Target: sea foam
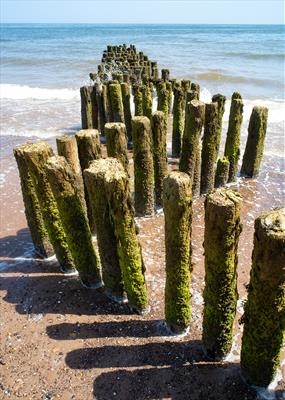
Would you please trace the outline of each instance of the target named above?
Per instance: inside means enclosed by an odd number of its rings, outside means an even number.
[[[79,99],[79,89],[59,88],[50,88],[32,87],[24,85],[10,84],[0,84],[0,98],[3,99],[21,100],[26,99],[31,99],[46,100],[53,99],[66,100]]]

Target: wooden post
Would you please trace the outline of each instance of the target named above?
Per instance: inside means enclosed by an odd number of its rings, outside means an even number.
[[[157,111],[161,111],[164,112],[165,116],[165,128],[167,132],[168,122],[168,117],[169,97],[169,93],[166,87],[166,83],[164,82],[159,82],[156,87],[157,91]]]
[[[191,183],[189,176],[183,172],[173,171],[165,179],[163,185],[163,201],[165,217],[165,238],[166,260],[165,308],[165,318],[168,325],[173,332],[177,333],[181,333],[185,331],[189,325],[191,312],[190,303],[190,242],[191,220],[192,211],[191,206],[192,202]]]
[[[221,157],[223,158],[219,158],[217,162],[217,166],[215,176],[215,188],[217,188],[222,187],[226,185],[228,181],[229,169],[229,161],[227,157]]]
[[[148,84],[144,86],[142,90],[143,94],[143,115],[147,117],[151,122],[152,118],[152,106],[153,102],[152,95],[152,87],[149,85],[151,84]]]
[[[239,194],[227,189],[219,189],[207,195],[205,203],[205,231],[204,242],[205,264],[205,283],[204,294],[203,332],[202,339],[206,352],[209,357],[217,360],[222,359],[229,353],[232,344],[233,330],[233,324],[236,313],[237,297],[237,254],[238,240],[241,230],[240,217],[241,197]]]
[[[106,190],[106,180],[105,176],[108,171],[113,168],[113,165],[117,165],[117,160],[112,158],[101,159],[91,162],[89,168],[84,170],[84,177],[92,207],[92,211],[94,216],[96,228],[98,246],[102,268],[102,276],[106,292],[109,297],[118,302],[124,301],[124,289],[117,248],[117,241],[115,236],[113,222],[111,216]]]
[[[217,156],[218,158],[222,132],[222,124],[225,107],[226,97],[220,94],[217,94],[212,97],[212,102],[217,102],[218,104],[218,119],[217,138],[217,148],[216,150]]]
[[[250,119],[248,129],[248,134],[247,141],[242,163],[241,174],[243,176],[252,178],[257,176],[259,172],[261,161],[263,156],[265,136],[266,134],[268,113],[268,109],[264,107],[254,107]]]
[[[111,215],[114,225],[114,229],[118,244],[117,246],[122,274],[125,288],[131,309],[141,314],[147,313],[148,309],[147,291],[144,274],[144,266],[142,256],[141,249],[136,232],[133,207],[128,176],[124,170],[123,166],[117,161],[113,168],[109,168],[106,172],[106,189]]]
[[[162,69],[161,72],[161,79],[165,82],[169,80],[169,77],[170,73],[169,69]]]
[[[21,149],[29,169],[40,205],[45,226],[48,232],[49,238],[54,250],[61,269],[64,273],[71,274],[76,273],[74,266],[72,257],[68,247],[65,233],[62,224],[59,212],[49,183],[46,174],[45,165],[47,161],[53,154],[52,148],[46,142],[39,142],[37,143],[22,145]]]
[[[192,100],[187,106],[185,110],[185,124],[183,137],[182,142],[182,148],[180,160],[179,165],[179,170],[186,173],[190,176],[191,182],[193,182],[195,169],[196,168],[196,162],[197,158],[200,159],[198,153],[200,150],[200,137],[204,121],[205,113],[205,104],[197,100]]]
[[[135,116],[142,116],[143,114],[143,99],[142,86],[136,84],[131,87],[133,87],[133,91],[135,110]]]
[[[143,116],[141,117],[133,117],[132,123],[133,143],[134,171],[135,203],[135,211],[138,216],[152,215],[154,211],[154,174],[153,161],[151,137],[151,128],[149,119]]]
[[[111,109],[112,117],[112,121],[109,122],[123,122],[124,124],[124,112],[122,99],[121,86],[119,83],[109,83],[108,87],[110,100]]]
[[[200,85],[197,83],[192,82],[190,86],[191,91],[196,92],[197,100],[200,100]]]
[[[205,123],[203,140],[201,158],[202,158],[201,165],[201,184],[200,193],[205,194],[214,188],[215,174],[215,167],[217,156],[217,140],[218,118],[218,103],[210,103],[206,104],[205,113]]]
[[[81,102],[81,111],[82,129],[97,129],[98,127],[98,108],[96,96],[96,87],[94,86],[85,86],[80,88]]]
[[[33,181],[24,157],[24,150],[27,145],[22,145],[13,150],[15,158],[17,163],[20,179],[22,193],[26,218],[29,229],[36,254],[44,258],[51,257],[54,253],[53,248],[50,242],[47,231],[45,226],[43,217],[36,191]]]
[[[124,82],[121,85],[122,98],[124,113],[124,117],[126,128],[128,142],[132,142],[132,125],[131,121],[132,119],[130,103],[130,87],[128,83]]]
[[[80,198],[80,193],[77,189],[78,182],[77,177],[64,157],[59,156],[55,156],[48,159],[45,167],[47,172],[47,176],[53,192],[61,218],[62,224],[65,232],[68,245],[77,270],[78,270],[81,281],[84,286],[90,288],[98,288],[102,286],[102,282],[100,274],[100,261],[92,242],[92,237],[85,211]]]
[[[126,132],[126,128],[125,124],[117,122],[107,123],[105,126],[106,141],[107,151],[108,157],[112,157],[116,158],[120,161],[127,172],[128,172],[128,160],[127,147]]]
[[[280,362],[280,356],[284,339],[285,317],[285,208],[281,208],[266,212],[255,220],[254,246],[252,256],[252,263],[248,295],[243,318],[244,324],[244,330],[242,339],[241,358],[241,366],[243,375],[247,381],[251,384],[264,387],[268,386],[273,379],[275,375]]]
[[[152,137],[153,151],[154,171],[155,193],[155,202],[157,206],[161,207],[163,202],[162,200],[163,184],[163,179],[167,176],[168,170],[167,154],[166,143],[166,139],[167,133],[165,129],[165,114],[161,111],[156,111],[152,117]]]
[[[175,87],[174,90],[174,95],[173,114],[173,118],[172,141],[172,156],[174,157],[178,157],[180,156],[181,148],[181,143],[183,132],[184,125],[183,122],[184,99],[184,95],[183,91],[181,87]]]
[[[238,168],[238,163],[240,152],[240,135],[241,127],[243,116],[243,104],[241,95],[235,91],[232,96],[227,135],[224,155],[229,158],[230,165],[229,174],[229,178],[228,182],[232,182],[236,181]]]

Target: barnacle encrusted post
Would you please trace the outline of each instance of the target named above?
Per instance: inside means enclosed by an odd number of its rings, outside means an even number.
[[[210,358],[217,359],[222,359],[229,353],[232,344],[233,330],[233,324],[236,313],[237,297],[237,265],[238,259],[237,255],[238,241],[241,230],[240,217],[241,197],[239,194],[228,189],[219,189],[207,195],[205,202],[205,228],[204,243],[205,265],[205,286],[203,294],[204,299],[203,328],[202,340],[207,354]]]
[[[167,132],[168,122],[168,117],[169,97],[169,93],[166,87],[166,83],[162,81],[160,82],[158,82],[156,86],[157,92],[157,111],[161,111],[164,112],[165,116],[165,128]]]
[[[175,87],[173,91],[174,92],[173,111],[173,117],[172,140],[172,156],[174,157],[178,157],[180,156],[181,148],[181,144],[183,132],[184,125],[183,121],[184,99],[184,93],[182,88],[180,87]]]
[[[263,155],[265,138],[267,126],[268,110],[266,107],[257,107],[257,106],[253,108],[250,119],[248,129],[248,136],[241,169],[241,175],[252,178],[257,176],[259,172],[261,162]]]
[[[80,194],[77,187],[78,185],[77,177],[64,157],[60,156],[53,156],[48,159],[45,167],[48,180],[51,186],[61,218],[62,223],[66,236],[67,243],[73,259],[81,281],[83,285],[89,288],[97,288],[102,286],[102,282],[100,272],[100,261],[92,242],[92,236],[85,211],[81,201]]]
[[[148,84],[144,85],[142,90],[143,96],[143,115],[149,118],[150,122],[152,118],[152,108],[153,104],[152,91],[152,86],[151,84]]]
[[[200,139],[201,131],[203,126],[205,114],[205,104],[197,100],[192,100],[191,102],[187,103],[185,111],[185,123],[183,136],[182,141],[182,148],[180,160],[179,165],[179,170],[186,173],[190,176],[191,183],[193,183],[195,169],[198,169],[200,174],[200,165],[197,165],[196,160],[200,161],[199,152],[200,154]]]
[[[228,128],[226,140],[225,147],[224,155],[229,159],[230,164],[229,173],[229,177],[228,182],[232,182],[236,181],[237,177],[238,167],[238,163],[240,152],[240,138],[241,126],[243,118],[243,103],[241,95],[237,92],[234,92],[232,96],[231,103],[229,118]]]
[[[132,87],[133,91],[133,97],[135,108],[135,116],[142,116],[143,114],[143,97],[142,86],[138,84],[134,84]]]
[[[88,167],[91,161],[101,158],[101,150],[100,139],[98,130],[92,129],[88,129],[84,130],[81,130],[76,133],[75,136],[77,142],[79,159],[82,172],[83,174],[84,169]],[[87,208],[87,213],[90,226],[92,232],[95,231],[95,225],[92,214],[92,208],[89,201],[88,194],[85,187],[85,197]]]
[[[116,159],[112,158],[105,159],[101,159],[91,162],[90,167],[84,170],[84,178],[88,192],[92,207],[92,210],[96,226],[97,240],[102,269],[102,276],[105,288],[108,295],[115,300],[120,301],[123,299],[124,291],[117,247],[117,242],[114,231],[114,225],[111,216],[106,190],[106,180],[105,176],[108,170],[114,168],[118,164]]]
[[[63,228],[58,208],[46,175],[45,165],[49,157],[53,156],[53,151],[50,145],[45,142],[39,142],[23,145],[21,149],[29,169],[39,202],[44,221],[45,226],[48,232],[49,238],[54,250],[62,271],[66,273],[74,273],[75,271],[73,260],[67,244],[66,235]]]
[[[158,207],[162,206],[163,179],[167,176],[168,170],[167,156],[166,141],[166,137],[167,133],[165,129],[165,114],[161,111],[156,111],[152,117],[152,137],[153,153],[154,171],[155,193],[155,202]]]
[[[275,375],[280,362],[280,356],[284,342],[285,324],[285,214],[285,207],[271,211],[267,211],[255,220],[254,245],[252,256],[252,263],[248,295],[243,319],[245,324],[242,340],[241,355],[241,367],[243,375],[250,384],[264,387],[268,386],[273,379]]]
[[[112,123],[107,123],[105,126],[106,144],[108,157],[113,157],[118,159],[122,163],[127,173],[128,169],[128,159],[127,148],[126,131],[126,127],[124,123],[114,122]]]
[[[108,88],[110,101],[112,117],[112,121],[109,122],[120,122],[124,123],[124,113],[122,97],[121,86],[119,83],[109,83]]]
[[[137,215],[140,216],[152,215],[154,211],[154,175],[151,132],[150,120],[144,116],[135,116],[132,121],[133,145],[134,169],[134,184],[135,192],[134,196],[135,202],[135,210]]]
[[[126,128],[128,142],[132,142],[132,126],[131,121],[132,119],[130,101],[130,87],[128,83],[122,81],[121,86],[122,98],[124,113],[124,117]]]
[[[140,244],[136,232],[134,217],[134,212],[130,189],[129,178],[120,162],[115,160],[113,167],[108,168],[105,175],[106,183],[106,189],[112,220],[114,224],[114,229],[117,240],[117,247],[124,285],[127,295],[130,307],[135,311],[141,314],[146,313],[148,306],[147,291],[144,273],[144,267]]]
[[[81,104],[81,113],[82,129],[98,129],[98,109],[96,93],[96,86],[85,86],[80,88]]]
[[[52,245],[51,245],[45,225],[41,209],[34,184],[26,162],[24,156],[25,144],[14,149],[14,156],[16,160],[19,174],[26,219],[30,232],[35,251],[40,257],[46,258],[52,256],[54,252]]]
[[[191,221],[192,210],[191,208],[192,200],[191,180],[188,175],[182,172],[177,171],[173,171],[165,179],[163,185],[163,202],[165,217],[165,238],[166,260],[165,308],[165,320],[172,331],[176,333],[181,333],[185,331],[189,325],[191,309],[190,308],[190,243]]]
[[[218,158],[216,171],[215,176],[215,188],[223,187],[227,184],[228,180],[229,170],[229,161],[227,157],[220,157],[222,158]]]
[[[200,193],[205,194],[214,188],[215,174],[215,168],[217,156],[217,141],[218,119],[218,103],[207,103],[205,110],[205,121],[203,141],[202,145],[201,162],[201,182]]]
[[[222,124],[225,107],[226,97],[221,94],[216,94],[212,96],[212,102],[217,102],[218,104],[218,119],[217,138],[217,150],[216,148],[217,153],[217,157],[218,157],[222,133]]]

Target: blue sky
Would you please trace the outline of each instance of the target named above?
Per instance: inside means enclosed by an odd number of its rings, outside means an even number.
[[[1,8],[1,23],[12,22],[20,23],[39,22],[58,23],[62,22],[93,23],[201,23],[207,24],[211,23],[232,24],[237,23],[244,24],[255,23],[284,24],[284,0],[278,0],[22,0],[0,0]]]

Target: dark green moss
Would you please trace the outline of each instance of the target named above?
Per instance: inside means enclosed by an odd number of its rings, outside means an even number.
[[[112,121],[109,122],[123,122],[124,124],[124,112],[122,98],[121,85],[118,83],[109,83],[108,88],[109,92],[111,109],[112,117]]]
[[[217,94],[212,97],[212,102],[217,102],[218,104],[218,119],[217,138],[217,150],[216,148],[217,158],[219,153],[220,144],[222,133],[222,124],[225,107],[226,97],[220,94]]]
[[[184,97],[184,95],[183,91],[181,87],[177,87],[175,88],[174,89],[174,95],[173,114],[173,118],[172,141],[172,156],[174,157],[178,157],[180,156],[181,148],[181,143],[183,132],[184,125],[183,120]]]
[[[142,116],[143,114],[143,97],[142,86],[140,85],[133,85],[133,92],[135,108],[135,116]]]
[[[128,83],[123,82],[121,85],[122,98],[124,111],[124,117],[128,139],[129,143],[132,139],[132,126],[131,122],[132,118],[130,104],[130,87]]]
[[[228,181],[229,169],[229,161],[227,157],[221,157],[223,158],[219,158],[217,162],[217,166],[215,176],[215,188],[217,188],[222,187],[226,185]]]
[[[126,129],[125,124],[116,122],[112,123],[108,123],[105,125],[106,143],[108,157],[112,157],[116,158],[120,161],[127,172],[128,172],[128,159],[127,150]]]
[[[152,116],[152,108],[153,102],[152,93],[152,89],[151,85],[148,84],[143,87],[143,115],[147,117],[151,122]]]

